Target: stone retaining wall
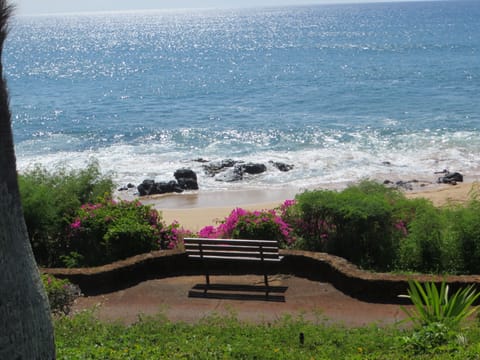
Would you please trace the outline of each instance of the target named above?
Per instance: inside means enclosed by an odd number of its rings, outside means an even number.
[[[329,254],[294,250],[281,250],[281,254],[285,257],[282,262],[268,269],[272,273],[290,274],[316,281],[327,282],[346,294],[365,301],[388,303],[400,303],[406,301],[397,296],[406,293],[408,285],[407,281],[412,278],[422,281],[434,281],[440,283],[445,278],[450,285],[452,291],[470,284],[480,284],[480,275],[464,276],[450,276],[446,278],[441,276],[417,275],[403,275],[367,272],[350,263],[344,259]],[[127,288],[146,280],[176,276],[193,275],[203,275],[202,267],[199,262],[189,261],[185,253],[179,250],[158,251],[140,255],[107,265],[97,267],[68,269],[64,268],[41,269],[42,272],[50,274],[60,278],[66,278],[79,286],[85,295],[97,295]],[[243,262],[231,263],[219,261],[211,264],[212,274],[263,274],[263,267],[258,263]]]

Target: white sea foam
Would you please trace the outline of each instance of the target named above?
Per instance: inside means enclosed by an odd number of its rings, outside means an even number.
[[[480,167],[476,157],[480,147],[478,143],[463,141],[472,138],[473,134],[467,133],[460,134],[454,133],[449,136],[432,137],[428,136],[422,138],[418,135],[402,136],[393,148],[391,141],[383,140],[373,137],[369,139],[357,137],[355,141],[341,143],[327,137],[322,147],[311,146],[307,148],[288,151],[276,151],[271,149],[261,152],[238,151],[233,153],[228,152],[228,145],[220,141],[214,142],[202,151],[198,150],[167,148],[159,143],[146,143],[138,145],[126,144],[118,144],[93,150],[71,152],[67,151],[59,151],[36,155],[31,152],[19,156],[17,161],[20,171],[26,171],[36,163],[52,170],[59,166],[75,169],[81,168],[94,159],[98,160],[103,173],[114,173],[114,179],[119,185],[130,182],[136,184],[146,179],[153,179],[157,181],[169,181],[174,179],[173,174],[179,168],[190,168],[197,173],[201,190],[210,191],[229,189],[260,188],[289,186],[301,189],[307,189],[322,186],[337,187],[366,178],[382,181],[412,180],[435,181],[436,177],[435,172],[447,169],[470,175],[480,174]],[[267,164],[267,172],[259,175],[248,176],[242,181],[229,183],[220,181],[206,175],[203,168],[204,164],[195,160],[199,158],[211,161],[216,161],[231,158],[238,161],[262,163]],[[281,172],[270,162],[280,162],[295,165],[291,171]]]

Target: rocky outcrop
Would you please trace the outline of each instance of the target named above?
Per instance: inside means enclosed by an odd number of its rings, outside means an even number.
[[[131,183],[128,183],[128,184],[119,188],[118,187],[118,191],[126,191],[130,189],[135,188],[135,185]]]
[[[232,182],[241,181],[243,178],[243,173],[236,167],[232,167],[234,168],[229,168],[226,170],[216,175],[215,178],[216,181],[228,182]]]
[[[184,191],[175,180],[167,182],[155,182],[154,180],[146,179],[137,187],[140,196],[154,195],[156,194],[173,193],[173,192],[180,193]]]
[[[154,180],[148,179],[144,180],[137,188],[139,195],[143,196],[170,193],[180,193],[186,190],[198,190],[198,186],[197,177],[196,173],[190,169],[179,169],[173,174],[176,180],[172,180],[167,182],[155,182]]]
[[[264,163],[259,163],[239,161],[231,159],[227,159],[211,162],[202,158],[198,158],[191,161],[202,163],[202,168],[207,176],[214,177],[216,181],[229,182],[235,182],[243,180],[246,175],[259,175],[269,170]],[[199,190],[197,175],[193,170],[186,168],[175,170],[174,176],[176,181],[158,182],[158,183],[151,179],[144,180],[137,188],[139,195],[142,196],[168,193],[175,192],[182,192],[185,190]],[[282,172],[286,172],[292,170],[295,166],[281,162],[268,161],[271,166]],[[128,190],[128,187],[122,187],[118,191]]]
[[[267,167],[263,164],[257,163],[249,163],[245,164],[241,163],[240,164],[236,164],[233,168],[229,168],[228,170],[221,173],[216,176],[214,180],[221,181],[230,182],[239,181],[243,180],[245,174],[257,175],[262,173],[266,171]]]
[[[217,161],[203,164],[203,168],[207,176],[214,177],[216,181],[232,182],[244,180],[244,174],[255,175],[261,174],[267,171],[267,165],[260,163],[255,163],[251,162],[247,163],[230,159],[224,159],[226,160]],[[279,162],[268,161],[272,166],[283,172],[290,171],[295,166]],[[205,162],[203,158],[201,162]]]
[[[294,167],[294,165],[288,164],[282,162],[278,162],[270,161],[268,162],[270,163],[279,170],[283,172],[287,172],[293,169]]]
[[[447,171],[445,172],[444,170],[444,176],[438,178],[437,182],[440,183],[442,183],[456,185],[457,182],[463,182],[463,175],[457,172],[455,172],[451,173]]]
[[[185,190],[198,190],[199,188],[197,180],[197,176],[195,172],[193,170],[183,168],[185,169],[179,169],[175,171],[174,176],[178,183],[179,187]]]
[[[202,166],[204,170],[206,175],[209,176],[213,177],[229,168],[231,168],[239,162],[231,159],[226,159],[220,161],[210,162]]]
[[[245,174],[245,173],[254,175],[256,174],[260,174],[266,171],[267,167],[263,164],[259,163],[249,163],[245,164],[242,164],[237,166],[238,170],[243,174]]]

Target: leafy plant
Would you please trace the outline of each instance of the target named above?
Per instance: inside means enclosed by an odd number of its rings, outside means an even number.
[[[97,161],[92,161],[85,169],[69,171],[65,168],[59,168],[52,172],[38,166],[32,170],[19,175],[19,185],[25,220],[30,240],[37,262],[45,266],[61,265],[60,256],[65,253],[65,230],[77,210],[82,204],[96,201],[99,196],[110,195],[114,186],[111,174],[102,175]]]
[[[397,191],[371,181],[364,181],[339,192],[330,190],[308,191],[297,196],[293,211],[298,217],[298,221],[292,221],[295,225],[296,234],[303,240],[302,242],[307,250],[324,251],[343,257],[363,267],[378,270],[392,270],[398,251],[399,239],[406,236],[405,230],[406,226],[400,217],[400,212],[395,206],[403,196]]]
[[[65,266],[92,266],[99,265],[158,249],[171,249],[178,246],[183,236],[190,233],[183,229],[177,221],[167,226],[162,220],[161,214],[150,206],[144,205],[138,201],[115,201],[107,197],[94,204],[83,204],[75,215],[74,220],[70,223],[67,236],[69,252],[60,256]]]
[[[82,266],[99,265],[160,248],[161,240],[160,234],[163,227],[160,214],[154,209],[149,206],[142,205],[139,201],[114,201],[105,197],[100,203],[83,205],[77,212],[74,221],[70,224],[68,235],[70,255],[75,255],[74,259],[83,261]],[[67,257],[71,260],[72,256]]]
[[[460,256],[464,266],[463,268],[464,272],[472,274],[480,274],[480,200],[474,198],[465,206],[458,207],[448,213],[452,223],[452,229],[459,248]]]
[[[449,285],[444,281],[440,284],[440,289],[432,282],[428,282],[422,285],[421,283],[415,280],[409,280],[408,298],[410,298],[414,306],[415,310],[411,311],[404,307],[401,308],[407,315],[409,320],[418,327],[422,327],[434,323],[440,323],[445,325],[450,328],[457,328],[460,323],[475,312],[477,308],[472,308],[473,303],[479,298],[480,293],[477,293],[473,285],[458,290],[453,296],[449,296]]]
[[[49,300],[51,311],[53,314],[60,315],[68,315],[75,300],[75,299],[81,295],[80,290],[77,286],[71,283],[65,279],[59,279],[51,275],[47,274],[42,274],[41,278]]]
[[[403,337],[404,343],[407,349],[411,349],[416,354],[438,352],[442,347],[446,347],[448,343],[454,343],[456,333],[443,323],[439,322],[432,322],[431,324],[425,325],[418,329],[417,329],[410,335]]]
[[[415,213],[410,222],[408,227],[409,233],[407,242],[414,246],[400,257],[408,267],[421,272],[440,272],[446,269],[445,265],[446,261],[445,244],[443,236],[445,227],[442,216],[442,211],[434,207],[428,200],[416,201]]]

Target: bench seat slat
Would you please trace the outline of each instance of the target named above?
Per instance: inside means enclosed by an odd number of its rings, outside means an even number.
[[[229,257],[213,255],[209,255],[201,257],[200,255],[190,255],[190,258],[195,259],[202,259],[223,260],[229,260],[250,261],[262,261],[262,259],[257,257],[233,257],[227,256]],[[283,255],[278,257],[272,258],[264,258],[263,261],[266,262],[279,262],[283,259]]]
[[[269,246],[278,247],[278,242],[275,240],[253,240],[231,239],[220,239],[198,238],[185,238],[184,241],[185,244],[217,244],[232,245],[255,246]]]
[[[203,255],[205,257],[212,256],[233,257],[231,258],[240,257],[254,257],[259,259],[263,258],[268,259],[279,258],[279,252],[269,252],[261,253],[257,252],[257,253],[237,251],[201,251],[203,252],[197,251],[188,251],[189,256],[197,255],[199,256]]]
[[[260,251],[260,247],[248,246],[226,245],[212,245],[202,244],[201,246],[197,244],[185,244],[185,249],[188,253],[188,251],[195,251],[201,248],[203,251],[207,250],[230,251],[258,252]],[[272,247],[262,247],[263,252],[278,252],[278,247]]]

